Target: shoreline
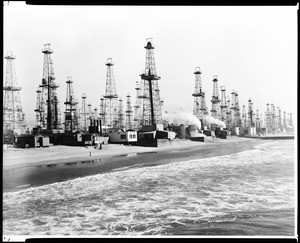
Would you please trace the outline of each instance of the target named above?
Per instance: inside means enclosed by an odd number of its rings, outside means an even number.
[[[174,150],[190,150],[194,148],[211,149],[220,145],[225,146],[228,144],[237,143],[241,141],[251,141],[258,144],[269,142],[266,140],[259,140],[254,138],[236,137],[231,137],[228,139],[221,139],[209,140],[202,142],[186,140],[179,141],[174,144],[167,144],[161,147],[146,147],[115,144],[111,144],[103,145],[101,150],[90,147],[55,146],[43,148],[20,149],[18,148],[9,148],[3,152],[3,171],[34,166],[42,166],[62,164],[75,162],[96,160],[100,159],[104,159],[141,154],[163,152],[168,152]]]
[[[227,231],[245,222],[245,233],[249,235],[249,227],[251,227],[251,234],[255,235],[253,225],[259,234],[266,223],[273,228],[265,234],[277,233],[281,224],[283,234],[293,233],[294,221],[293,208],[294,204],[293,177],[293,141],[271,141],[266,143],[262,141],[232,140],[232,143],[219,142],[215,144],[208,144],[199,149],[158,153],[139,156],[143,161],[135,157],[126,159],[130,160],[136,158],[137,167],[124,168],[120,171],[115,171],[99,173],[95,170],[98,163],[78,165],[78,172],[89,166],[93,174],[80,176],[73,178],[66,178],[66,173],[56,173],[60,171],[71,173],[73,166],[56,166],[39,170],[39,168],[34,169],[39,178],[45,183],[41,184],[37,183],[32,184],[28,187],[20,187],[10,191],[4,192],[5,201],[4,208],[5,223],[4,227],[7,235],[17,232],[21,235],[37,234],[42,235],[78,235],[109,235],[114,234],[123,235],[162,234],[162,232],[169,234],[184,234],[199,229],[199,223],[204,226],[203,231],[194,231],[196,235],[201,235],[205,232],[212,233],[229,224]],[[178,156],[185,153],[186,158],[191,152],[195,154],[196,159],[185,158],[187,162],[172,163],[173,159],[162,161],[158,158],[160,154],[168,157],[172,155]],[[225,153],[234,152],[231,156],[219,156],[202,160],[196,157],[214,155],[221,150]],[[124,166],[123,161],[118,159],[110,161],[104,165],[111,168],[115,166]],[[15,171],[26,179],[33,178],[30,174]],[[162,162],[160,166],[151,166],[150,158],[155,162]],[[16,177],[11,173],[7,173],[8,177],[15,181]],[[235,154],[238,149],[248,149],[253,149]],[[57,180],[56,175],[61,175],[64,180]],[[47,177],[55,180],[48,184]],[[238,220],[231,226],[232,219]],[[15,220],[22,218],[21,223]],[[270,187],[270,182],[276,183]]]

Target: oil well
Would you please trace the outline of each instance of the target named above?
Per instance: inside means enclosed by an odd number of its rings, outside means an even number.
[[[25,115],[22,110],[22,106],[20,96],[21,87],[18,86],[17,78],[16,73],[14,62],[16,58],[11,51],[5,56],[6,62],[5,83],[3,87],[3,93],[4,91],[3,98],[3,144],[11,144],[15,141],[14,137],[17,135],[23,134],[26,132]]]
[[[32,131],[26,130],[25,115],[22,109],[20,94],[22,88],[18,86],[14,64],[15,56],[10,52],[5,56],[6,62],[5,82],[3,88],[4,95],[3,112],[3,144],[14,144],[20,147],[37,147],[54,145],[93,146],[100,149],[102,144],[113,143],[133,144],[143,146],[158,146],[164,142],[179,139],[189,139],[197,141],[203,141],[208,137],[216,137],[225,139],[229,135],[292,134],[294,130],[292,114],[282,110],[272,102],[266,104],[266,111],[262,113],[255,109],[253,100],[249,97],[247,105],[243,104],[240,109],[239,95],[237,90],[233,90],[229,93],[224,84],[219,85],[219,78],[215,74],[212,79],[212,96],[210,101],[211,109],[207,108],[206,93],[203,88],[202,71],[198,65],[194,71],[193,109],[192,113],[198,122],[184,124],[180,122],[174,123],[164,120],[162,112],[163,100],[161,96],[159,83],[162,79],[157,73],[155,64],[153,38],[147,38],[144,48],[146,53],[144,70],[135,84],[135,91],[132,96],[129,92],[125,97],[118,95],[114,75],[112,58],[107,58],[106,69],[105,92],[100,98],[99,106],[92,108],[92,104],[88,102],[86,93],[81,93],[81,103],[75,98],[73,87],[74,80],[70,75],[66,79],[66,96],[64,101],[65,109],[62,114],[60,110],[60,101],[57,94],[59,87],[55,77],[52,57],[53,51],[49,44],[45,44],[41,51],[43,55],[43,72],[41,81],[37,87],[36,93],[35,120],[36,124]]]
[[[66,83],[67,87],[66,99],[64,103],[65,107],[64,118],[64,122],[62,122],[57,93],[59,86],[55,81],[56,79],[54,73],[53,62],[51,54],[54,53],[49,44],[45,44],[42,53],[44,54],[43,65],[43,75],[42,80],[37,89],[36,106],[34,110],[36,114],[36,124],[31,134],[21,134],[15,136],[15,144],[19,147],[44,147],[52,145],[61,145],[80,146],[93,145],[99,148],[101,143],[107,143],[107,139],[102,137],[101,120],[93,118],[89,108],[89,114],[86,110],[86,95],[82,95],[83,103],[83,108],[81,112],[79,111],[78,100],[75,98],[73,88],[73,81],[71,76],[67,77]],[[20,90],[20,88],[14,90]]]

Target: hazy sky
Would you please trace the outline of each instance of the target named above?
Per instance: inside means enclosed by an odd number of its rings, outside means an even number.
[[[22,88],[21,95],[21,102],[28,121],[35,120],[36,90],[42,79],[43,57],[41,51],[46,43],[51,43],[53,64],[57,83],[59,84],[58,95],[62,113],[65,108],[63,104],[66,98],[66,84],[67,76],[72,76],[75,96],[81,101],[81,93],[86,93],[88,102],[99,109],[101,95],[105,94],[106,64],[107,58],[112,58],[114,65],[114,74],[117,91],[125,99],[126,93],[131,93],[134,104],[135,82],[139,80],[145,65],[146,50],[144,49],[146,38],[153,37],[154,51],[157,74],[162,77],[159,83],[162,97],[165,102],[164,110],[173,110],[181,107],[188,112],[192,112],[193,104],[192,94],[195,80],[194,71],[197,66],[201,67],[203,88],[206,93],[206,101],[210,110],[213,85],[213,75],[218,75],[219,87],[224,85],[228,96],[233,89],[238,92],[241,108],[251,97],[254,103],[254,110],[259,109],[261,113],[266,111],[266,103],[272,102],[286,112],[292,112],[296,120],[297,91],[297,7],[290,6],[268,7],[252,7],[154,6],[37,6],[27,5],[23,2],[12,2],[4,6],[4,54],[10,50],[16,55],[15,64],[18,83]]]

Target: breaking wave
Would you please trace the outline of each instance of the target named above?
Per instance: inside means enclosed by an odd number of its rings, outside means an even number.
[[[224,234],[237,235],[294,235],[294,162],[293,141],[275,141],[259,146],[254,150],[224,156],[186,161],[150,167],[139,167],[65,181],[3,194],[3,235],[9,235],[166,235],[184,234],[193,235],[220,235]]]

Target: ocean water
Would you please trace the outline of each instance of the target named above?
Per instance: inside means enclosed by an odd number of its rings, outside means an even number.
[[[3,235],[69,235],[73,236],[94,235],[127,235],[131,236],[152,235],[204,235],[291,236],[295,235],[294,151],[293,147],[294,141],[273,141],[259,146],[255,149],[235,154],[148,167],[120,169],[110,173],[95,175],[13,192],[3,193]]]

